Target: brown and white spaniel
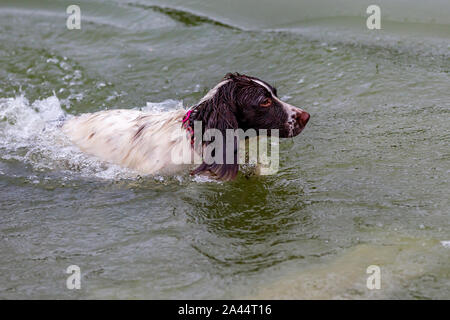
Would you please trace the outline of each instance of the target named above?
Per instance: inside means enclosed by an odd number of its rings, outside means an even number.
[[[223,147],[223,161],[205,161],[202,151],[212,142],[196,142],[199,132],[194,131],[201,131],[200,139],[206,131],[212,129],[221,132],[225,138],[227,130],[263,129],[269,136],[271,131],[276,130],[279,137],[284,138],[297,136],[304,129],[310,117],[307,112],[284,102],[278,98],[276,89],[260,79],[236,73],[226,75],[224,79],[211,90],[194,106],[187,110],[179,110],[155,113],[132,110],[110,110],[81,115],[73,118],[64,123],[62,130],[81,150],[98,158],[133,169],[142,174],[168,174],[187,169],[189,164],[180,163],[179,158],[189,150],[195,158],[201,159],[198,166],[190,173],[213,175],[216,179],[231,180],[235,178],[239,169],[237,158],[239,140],[236,136],[232,141],[234,156],[225,156],[229,148]]]

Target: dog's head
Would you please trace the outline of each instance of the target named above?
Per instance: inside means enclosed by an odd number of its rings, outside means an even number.
[[[255,129],[257,133],[262,129],[267,129],[268,136],[272,130],[277,130],[281,138],[293,137],[301,133],[311,116],[307,112],[284,102],[278,98],[276,89],[267,83],[257,78],[239,74],[230,73],[204,97],[200,101],[193,109],[191,121],[202,121],[203,130],[217,129],[223,132],[224,138],[226,129]],[[193,172],[197,173],[207,171],[215,173],[219,179],[232,179],[237,175],[238,167],[237,162],[233,163],[215,164],[208,165],[204,163]],[[235,153],[237,153],[237,141],[235,141]]]

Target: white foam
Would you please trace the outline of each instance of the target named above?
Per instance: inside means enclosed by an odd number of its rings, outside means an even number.
[[[191,178],[191,181],[198,183],[215,183],[222,184],[223,182],[219,180],[215,179],[212,178],[205,175],[196,175]]]
[[[446,248],[450,248],[450,241],[441,241],[441,244]]]
[[[170,110],[182,109],[183,107],[183,102],[178,100],[175,100],[169,99],[158,103],[148,102],[144,108],[140,108],[142,111],[159,113]]]
[[[55,95],[42,100],[37,100],[31,103],[23,95],[13,98],[0,98],[0,150],[1,148],[0,159],[7,160],[14,160],[25,163],[38,171],[61,171],[69,179],[82,177],[94,177],[102,179],[135,178],[139,175],[132,170],[116,165],[103,162],[94,157],[85,154],[69,141],[67,137],[62,133],[59,127],[65,119],[72,118],[61,107],[61,102]],[[180,101],[169,100],[161,103],[148,103],[144,110],[165,110],[182,105]],[[2,168],[4,173],[6,168]]]

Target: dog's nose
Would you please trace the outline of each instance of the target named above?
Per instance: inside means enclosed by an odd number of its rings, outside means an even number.
[[[300,126],[304,127],[308,123],[310,116],[310,114],[302,110],[303,111],[297,111],[296,115],[297,121],[298,122]]]

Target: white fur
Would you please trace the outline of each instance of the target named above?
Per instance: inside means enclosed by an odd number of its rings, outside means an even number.
[[[192,152],[189,135],[186,130],[182,128],[182,122],[187,110],[181,110],[158,113],[149,113],[133,110],[109,110],[78,116],[68,121],[64,124],[62,129],[72,142],[78,146],[82,151],[106,161],[121,165],[135,170],[143,174],[156,174],[173,173],[187,167],[179,164],[180,159],[186,159],[186,150]],[[199,104],[214,97],[220,87],[231,81],[226,80],[219,83],[200,100]],[[196,154],[197,160],[200,155]]]
[[[83,151],[104,160],[133,169],[143,174],[157,174],[172,173],[184,167],[172,161],[174,155],[182,156],[184,150],[190,150],[190,139],[186,131],[181,126],[186,110],[181,110],[159,113],[149,113],[133,110],[110,110],[89,114],[85,114],[67,121],[62,128],[63,132]]]

